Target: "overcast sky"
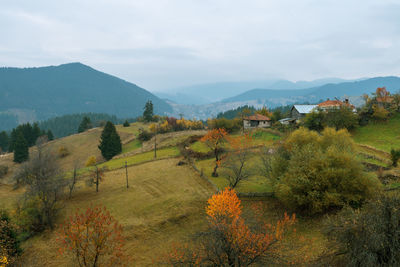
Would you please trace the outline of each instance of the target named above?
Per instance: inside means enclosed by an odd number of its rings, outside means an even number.
[[[120,77],[152,91],[192,84],[222,81],[258,80],[274,78],[284,78],[294,81],[330,77],[353,78],[400,74],[400,0],[223,0],[39,0],[0,0],[0,66],[22,67],[56,65],[71,62],[81,62],[97,69]]]

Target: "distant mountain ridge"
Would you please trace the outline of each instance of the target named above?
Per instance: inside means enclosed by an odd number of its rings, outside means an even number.
[[[281,79],[277,79],[254,81],[226,82],[222,82],[202,84],[181,87],[167,90],[164,92],[153,92],[162,99],[167,99],[175,103],[182,104],[193,104],[197,105],[208,104],[222,100],[245,92],[255,88],[265,88],[277,90],[285,89],[291,89],[293,90],[309,88],[324,85],[330,83],[340,83],[350,81],[345,79],[335,78],[325,78],[323,79],[319,79],[312,81],[300,81],[294,82]]]
[[[80,63],[70,63],[57,66],[30,68],[0,68],[0,114],[12,116],[17,115],[20,121],[24,114],[30,115],[29,119],[41,120],[66,114],[87,112],[106,113],[115,115],[121,118],[128,117],[135,117],[141,115],[146,101],[152,100],[156,114],[165,114],[172,111],[171,106],[164,101],[142,88],[116,77],[99,71]]]
[[[294,98],[307,100],[308,102],[317,101],[321,99],[348,96],[360,96],[364,94],[370,94],[375,92],[376,88],[385,86],[390,91],[395,92],[400,90],[400,78],[395,76],[389,76],[387,77],[378,77],[357,81],[347,82],[335,84],[330,83],[321,86],[304,89],[294,90],[283,90],[261,89],[253,89],[233,97],[228,98],[221,101],[225,103],[232,102],[258,100],[264,100],[271,101],[272,99],[283,98]]]

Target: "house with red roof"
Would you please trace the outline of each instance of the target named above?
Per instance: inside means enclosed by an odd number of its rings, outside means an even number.
[[[264,128],[271,127],[271,120],[269,117],[259,114],[253,114],[255,115],[248,116],[243,118],[243,125],[245,129],[252,128]]]
[[[343,100],[345,101],[335,100],[329,100],[329,99],[319,104],[318,103],[317,108],[323,110],[327,110],[338,109],[342,107],[347,107],[356,112],[356,109],[354,105],[350,104],[348,99]]]

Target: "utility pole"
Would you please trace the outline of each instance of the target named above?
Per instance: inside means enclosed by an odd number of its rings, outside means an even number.
[[[96,170],[96,192],[98,192],[99,182],[99,170],[97,165],[95,166]]]
[[[155,130],[154,143],[154,158],[157,158],[157,143],[156,136],[157,138],[158,129],[159,125],[158,124],[155,126]]]
[[[129,188],[128,177],[127,162],[126,160],[125,162],[126,176],[126,184],[127,188]]]

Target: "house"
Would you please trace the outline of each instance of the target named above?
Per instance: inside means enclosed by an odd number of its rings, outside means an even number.
[[[270,118],[260,114],[256,114],[246,117],[243,118],[243,125],[245,129],[248,128],[266,128],[271,126],[271,120]]]
[[[327,100],[323,102],[318,104],[318,109],[325,110],[339,109],[341,107],[346,107],[350,108],[354,112],[356,112],[356,109],[354,105],[350,104],[348,99],[343,100],[345,101],[335,100],[331,100],[327,99]]]
[[[294,105],[291,110],[291,118],[298,120],[306,116],[306,114],[310,113],[319,106],[317,105]]]

